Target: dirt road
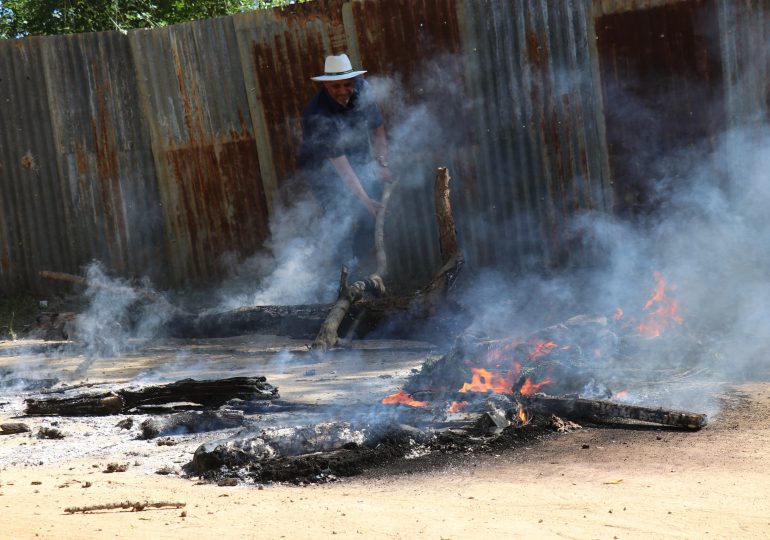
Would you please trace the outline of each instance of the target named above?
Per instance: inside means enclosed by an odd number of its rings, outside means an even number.
[[[725,386],[719,399],[724,408],[705,430],[695,433],[642,429],[588,428],[568,434],[548,436],[525,447],[507,449],[498,453],[425,460],[378,469],[356,478],[319,486],[220,487],[172,476],[154,475],[139,465],[148,453],[135,450],[132,465],[125,473],[103,473],[112,458],[107,451],[85,457],[76,453],[38,466],[34,459],[36,439],[7,435],[0,444],[18,458],[0,463],[0,501],[2,538],[233,538],[286,539],[350,538],[381,539],[552,538],[766,538],[770,536],[770,382]],[[185,508],[148,509],[138,512],[119,510],[67,514],[64,508],[127,501],[179,501]]]

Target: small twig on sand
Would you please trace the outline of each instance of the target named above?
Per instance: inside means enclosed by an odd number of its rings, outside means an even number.
[[[85,513],[92,511],[118,509],[129,509],[132,511],[141,511],[147,508],[160,508],[164,507],[179,508],[185,507],[187,503],[165,501],[155,502],[151,502],[147,501],[141,502],[123,501],[125,502],[112,503],[79,507],[68,507],[64,509],[65,512],[72,514],[80,512]]]

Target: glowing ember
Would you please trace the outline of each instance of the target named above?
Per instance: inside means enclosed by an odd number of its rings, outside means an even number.
[[[401,404],[413,407],[425,407],[429,404],[426,402],[414,400],[411,395],[407,393],[402,390],[398,392],[385,397],[382,401],[383,404]]]
[[[656,272],[653,275],[656,282],[656,287],[651,298],[645,303],[644,310],[650,312],[646,319],[637,328],[640,333],[651,338],[659,337],[663,331],[669,328],[673,323],[682,324],[683,320],[677,313],[679,306],[677,301],[666,296],[666,283],[660,273]]]
[[[514,378],[513,372],[510,371],[504,375],[481,368],[471,368],[473,375],[470,383],[465,382],[459,392],[463,393],[470,392],[483,392],[506,393],[511,391]]]
[[[468,405],[468,401],[456,402],[458,401],[453,401],[447,410],[448,413],[457,413],[462,411],[466,409]]]
[[[533,394],[538,391],[541,387],[552,383],[553,381],[550,379],[545,379],[538,383],[532,383],[531,379],[527,378],[521,388],[519,392],[523,395],[529,395]]]

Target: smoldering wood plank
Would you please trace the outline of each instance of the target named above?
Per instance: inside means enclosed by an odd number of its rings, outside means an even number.
[[[55,415],[66,416],[105,415],[125,413],[137,407],[177,402],[191,402],[213,408],[221,406],[231,399],[238,399],[246,401],[278,399],[279,395],[277,389],[266,382],[266,377],[236,377],[227,379],[198,381],[191,379],[186,379],[165,385],[157,385],[138,388],[129,388],[108,392],[80,395],[69,397],[40,399],[30,398],[25,400],[27,415]]]
[[[101,416],[122,413],[125,408],[125,403],[121,396],[113,392],[97,393],[64,398],[53,398],[43,399],[29,398],[25,400],[25,414],[35,416]]]
[[[523,401],[526,409],[542,413],[551,413],[570,418],[586,418],[601,422],[610,422],[614,419],[630,419],[695,431],[705,427],[708,421],[707,415],[703,414],[664,408],[621,403],[605,400],[594,400],[585,398],[552,396],[538,394],[531,396],[524,396]]]
[[[265,377],[234,377],[226,379],[200,381],[192,379],[186,379],[165,385],[143,387],[135,390],[130,388],[118,391],[125,401],[127,409],[145,405],[154,405],[179,401],[191,401],[209,407],[217,407],[234,398],[251,400],[275,399],[278,395],[277,389],[267,383]]]

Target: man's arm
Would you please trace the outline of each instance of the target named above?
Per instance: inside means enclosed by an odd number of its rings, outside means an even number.
[[[358,177],[352,168],[346,156],[343,155],[338,157],[329,158],[329,160],[344,183],[350,190],[361,202],[373,216],[376,216],[378,211],[382,206],[379,202],[369,197],[368,193],[364,189]]]

